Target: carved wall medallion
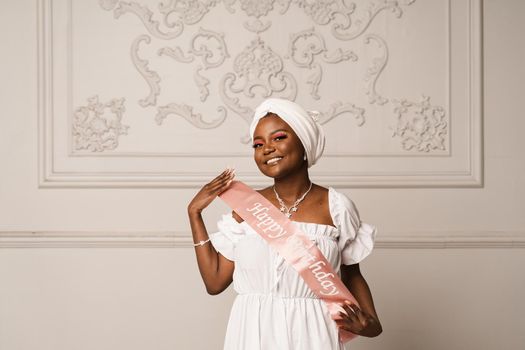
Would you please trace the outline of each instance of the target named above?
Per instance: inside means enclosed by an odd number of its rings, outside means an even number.
[[[439,106],[434,106],[430,104],[430,97],[424,95],[419,102],[412,102],[405,100],[393,100],[395,106],[394,112],[397,116],[398,122],[392,135],[400,138],[404,149],[408,150],[415,149],[422,152],[429,152],[433,150],[444,150],[447,130],[447,125],[445,112],[443,108]]]
[[[253,114],[253,110],[251,106],[241,104],[241,98],[251,98],[255,97],[256,93],[260,96],[267,97],[271,96],[285,98],[294,101],[297,94],[297,83],[293,75],[284,70],[284,64],[282,58],[275,52],[261,39],[257,37],[241,52],[234,58],[233,71],[224,75],[220,84],[220,92],[222,99],[226,106],[244,119],[249,125]],[[245,136],[242,142],[248,142]]]
[[[249,16],[252,16],[258,18],[267,15],[269,11],[273,9],[274,0],[240,0],[242,10]]]
[[[88,105],[79,107],[75,110],[73,119],[72,128],[74,147],[77,150],[86,150],[94,152],[100,152],[115,149],[118,145],[119,136],[127,134],[128,126],[122,124],[121,122],[125,109],[124,104],[125,98],[113,99],[108,102],[104,103],[99,102],[99,97],[96,95],[88,99]]]

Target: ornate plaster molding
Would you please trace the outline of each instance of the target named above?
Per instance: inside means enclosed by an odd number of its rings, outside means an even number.
[[[201,101],[205,102],[210,93],[208,87],[210,80],[202,74],[202,71],[207,69],[216,68],[222,65],[226,59],[230,57],[227,48],[224,38],[224,34],[217,32],[200,28],[198,32],[194,34],[190,40],[190,45],[187,56],[180,47],[168,48],[170,47],[164,47],[158,50],[158,56],[166,55],[181,63],[193,63],[199,56],[201,59],[201,65],[195,66],[193,78],[196,85],[199,91]],[[211,46],[210,42],[216,44]]]
[[[200,95],[200,100],[204,103],[209,95],[209,91],[208,86],[210,84],[210,80],[208,79],[200,73],[203,69],[203,67],[202,66],[198,66],[194,71],[194,80],[199,89]]]
[[[283,60],[280,55],[275,52],[258,36],[241,52],[235,57],[233,67],[234,72],[226,73],[221,80],[219,91],[221,97],[225,105],[243,118],[249,125],[254,111],[248,106],[241,105],[240,97],[250,99],[255,97],[255,90],[261,95],[265,97],[274,96],[295,100],[297,93],[297,83],[293,75],[284,70],[284,65]],[[246,135],[241,141],[247,142]]]
[[[288,47],[288,54],[285,58],[290,58],[296,66],[309,69],[313,71],[306,81],[310,86],[310,95],[317,100],[321,98],[318,93],[319,85],[322,79],[322,66],[317,62],[315,62],[316,57],[320,56],[325,63],[336,64],[346,60],[356,61],[358,57],[352,50],[339,48],[331,52],[328,52],[323,36],[315,31],[315,27],[300,32],[291,34]]]
[[[192,124],[199,128],[204,129],[210,129],[215,128],[224,122],[226,117],[227,113],[225,108],[221,106],[217,108],[218,114],[219,112],[219,117],[209,122],[204,120],[201,114],[192,112],[194,107],[183,104],[171,103],[165,106],[158,106],[158,112],[155,119],[160,126],[164,120],[168,115],[173,114],[182,117]]]
[[[446,115],[445,110],[440,106],[434,106],[430,104],[430,97],[424,95],[419,102],[411,102],[405,99],[392,101],[395,107],[394,112],[397,116],[397,124],[393,132],[392,136],[401,138],[402,147],[406,150],[410,150],[414,149],[421,152],[428,152],[432,150],[445,150],[445,143],[447,132],[447,123],[445,119]]]
[[[365,118],[364,114],[366,109],[358,107],[353,104],[349,103],[344,103],[337,101],[332,103],[326,111],[320,113],[319,118],[319,122],[322,124],[328,123],[329,121],[342,114],[346,113],[354,116],[357,126],[362,126],[365,122]]]
[[[192,37],[190,41],[190,46],[189,53],[201,58],[204,69],[216,68],[222,65],[226,59],[230,57],[224,38],[224,34],[217,32],[200,28],[198,32],[194,35]],[[215,42],[216,46],[208,45],[208,41]]]
[[[122,124],[121,121],[125,110],[124,103],[124,98],[118,99],[113,99],[108,102],[104,103],[99,102],[99,97],[96,95],[88,99],[88,105],[77,107],[74,113],[72,124],[72,129],[74,149],[79,150],[86,150],[94,152],[101,152],[114,149],[118,146],[119,136],[127,134],[128,126]]]
[[[117,19],[124,14],[131,13],[137,16],[142,22],[149,33],[153,36],[159,39],[168,40],[176,38],[182,33],[184,28],[183,23],[179,21],[171,22],[167,19],[169,12],[164,12],[164,22],[169,27],[175,29],[172,31],[164,32],[159,29],[161,23],[152,19],[154,14],[147,6],[143,6],[135,2],[123,2],[122,0],[114,10],[114,17]]]
[[[195,168],[193,173],[183,173],[172,162],[187,157],[195,157],[202,162],[212,159],[216,161],[226,153],[215,150],[196,155],[185,150],[163,151],[120,150],[116,152],[76,152],[73,142],[63,147],[57,143],[69,139],[57,133],[70,129],[75,105],[64,91],[72,72],[68,65],[57,65],[54,61],[66,62],[73,54],[63,34],[56,30],[63,23],[72,23],[69,1],[38,0],[38,51],[39,173],[39,187],[83,188],[87,187],[106,188],[122,187],[127,188],[194,188],[212,175],[206,167]],[[466,96],[464,103],[456,101],[454,95],[446,96],[459,106],[462,114],[459,118],[467,121],[461,127],[461,134],[469,139],[462,142],[459,149],[448,149],[454,147],[458,133],[453,138],[449,130],[451,122],[447,120],[446,151],[435,152],[440,156],[445,155],[452,160],[443,171],[435,169],[404,170],[400,172],[390,168],[378,171],[367,168],[360,172],[347,169],[318,173],[317,181],[344,187],[363,187],[367,188],[390,187],[480,187],[483,183],[482,176],[483,142],[481,130],[482,120],[481,9],[481,0],[468,0],[468,9],[448,7],[447,27],[449,35],[461,37],[462,47],[469,48],[458,52],[456,45],[451,46],[449,41],[450,59],[461,63],[460,87],[452,80],[450,89],[460,89]],[[252,107],[261,96],[250,98],[242,92],[235,93],[228,89],[221,91],[218,83],[225,87],[231,82],[236,89],[246,80],[238,74],[231,65],[225,68],[226,74],[218,81],[202,67],[200,60],[180,50],[180,63],[184,58],[193,63],[188,71],[194,74],[195,84],[199,85],[197,75],[203,78],[196,96],[211,101],[212,94],[219,94],[221,99],[230,98],[240,113],[249,115]],[[402,147],[392,153],[375,152],[336,152],[325,155],[328,161],[362,159],[366,157],[373,163],[374,157],[389,158],[397,157],[407,161],[423,159],[429,151],[415,146],[408,150]],[[321,120],[329,121],[334,113],[343,109],[358,121],[370,116],[368,112],[379,106],[368,106],[366,101],[360,106],[342,101],[327,101],[325,106],[319,106]],[[103,167],[74,168],[79,157],[132,164],[128,167],[121,167],[110,173]],[[153,169],[145,176],[133,165],[153,159],[165,159],[170,162],[170,167]],[[171,42],[152,35],[152,39],[161,41],[152,42],[148,49],[156,45],[155,50],[167,44],[188,48],[187,37]],[[389,96],[384,110],[391,111],[395,109],[394,101],[415,101],[413,96]],[[166,22],[157,12],[152,17],[164,33],[169,33],[169,22],[176,20],[176,14]],[[265,183],[254,173],[242,170],[241,174],[246,182],[254,186]],[[99,0],[100,8],[109,11],[116,9],[119,1]],[[393,112],[393,135],[401,144],[403,137],[397,131],[398,112]],[[308,91],[318,78],[312,70],[310,86],[301,81],[296,85]],[[376,77],[375,92],[380,95],[382,91],[383,76],[380,72]],[[468,20],[466,24],[458,27],[456,21],[459,14]],[[226,10],[228,4],[234,12],[235,0],[222,0]],[[242,152],[226,152],[228,157],[246,157]],[[240,51],[229,47],[233,57],[237,57]],[[145,49],[140,58],[147,59],[153,64],[151,56],[147,57]],[[391,49],[389,64],[393,63],[395,50]],[[445,104],[432,96],[433,105]],[[287,72],[290,62],[284,64],[282,72]],[[317,56],[316,63],[323,64],[322,56]],[[318,95],[322,95],[323,87],[321,79]],[[333,20],[325,25],[327,30],[334,24]],[[405,11],[404,2],[398,1],[399,6]],[[68,115],[61,115],[67,104]],[[130,19],[139,19],[128,11]],[[232,63],[231,59],[224,62],[223,67]],[[286,52],[273,51],[280,57]],[[272,14],[278,12],[276,1]],[[262,41],[267,33],[259,32]],[[198,114],[194,107],[192,112],[185,115]],[[357,18],[359,8],[355,10],[353,16]],[[406,120],[411,112],[402,114]],[[84,99],[75,95],[75,101]],[[67,128],[63,129],[60,123],[65,123]],[[453,117],[446,110],[447,118]],[[144,33],[150,32],[145,25]],[[370,47],[377,42],[370,41]],[[361,41],[348,42],[349,45]],[[328,0],[324,4],[334,3]],[[300,78],[310,78],[306,75]],[[276,96],[281,92],[275,91]]]
[[[371,64],[368,68],[365,73],[364,81],[368,83],[367,85],[366,94],[368,95],[370,104],[375,104],[382,105],[386,104],[390,100],[378,94],[376,90],[376,84],[379,77],[381,73],[384,69],[387,63],[388,59],[388,48],[386,42],[380,37],[373,34],[369,34],[364,37],[365,44],[370,44],[371,41],[375,41],[378,45],[382,52],[382,55],[373,59]]]
[[[164,47],[158,50],[158,55],[160,56],[165,55],[170,57],[179,62],[184,63],[190,63],[194,61],[195,57],[191,55],[186,56],[183,51],[180,47],[176,47],[172,48],[168,47]]]
[[[241,5],[241,9],[245,12],[247,16],[254,17],[258,18],[262,16],[266,16],[273,8],[274,0],[239,0]]]
[[[181,18],[184,24],[191,25],[199,22],[209,10],[212,7],[216,4],[217,0],[203,0],[199,1],[191,0],[169,0],[169,3],[160,3],[158,7],[160,12],[164,15],[164,24],[169,27],[176,27],[180,26],[180,20],[172,22],[169,19],[174,13],[178,15],[176,18]]]
[[[219,84],[219,95],[226,107],[249,123],[251,119],[254,99],[274,96],[295,100],[299,85],[296,78],[286,70],[282,56],[259,36],[271,26],[273,22],[260,20],[278,7],[283,16],[288,10],[292,0],[238,0],[240,8],[251,21],[243,22],[244,28],[257,34],[253,41],[234,57],[233,70],[224,74]],[[415,0],[396,1],[386,0],[374,0],[360,5],[338,0],[294,0],[295,4],[318,25],[332,25],[332,36],[342,41],[349,41],[362,36],[381,11],[389,10],[398,18],[402,16],[404,8],[412,4]],[[159,29],[160,22],[153,20],[154,13],[146,6],[131,2],[100,0],[100,6],[107,11],[114,9],[116,19],[126,13],[133,13],[142,21],[146,29],[153,37],[164,40],[176,39],[183,31],[185,25],[197,24],[217,4],[218,0],[169,0],[158,5],[158,10],[164,25],[172,31],[164,32]],[[323,65],[358,60],[358,55],[349,47],[340,47],[328,52],[324,37],[314,27],[289,35],[288,52],[284,58],[289,58],[295,66],[310,70],[304,82],[309,88],[309,94],[315,100],[321,100],[320,87],[323,77]],[[229,57],[224,33],[201,28],[189,40],[189,48],[186,53],[178,46],[158,49],[158,56],[166,55],[181,63],[191,64],[200,58],[201,64],[193,67],[193,79],[199,94],[200,101],[205,102],[210,94],[210,79],[204,74],[205,70],[222,66]],[[382,53],[373,59],[364,75],[365,91],[370,104],[385,105],[391,100],[377,92],[377,83],[388,62],[388,47],[386,41],[377,34],[364,35],[365,46],[375,42]],[[131,57],[136,68],[150,86],[150,94],[139,102],[142,107],[155,106],[157,97],[160,93],[160,75],[148,68],[149,61],[138,57],[138,48],[142,41],[151,42],[151,36],[141,34],[132,44]],[[359,127],[365,123],[366,108],[356,106],[350,102],[332,101],[326,112],[322,113],[321,119],[326,123],[342,113],[354,114]],[[221,123],[203,123],[188,113],[190,107],[173,102],[172,106],[184,106],[184,108],[174,108],[197,127],[202,126],[208,128]],[[156,119],[160,125],[170,109],[165,106],[159,109]],[[224,7],[233,13],[236,0],[223,0]],[[413,148],[407,140],[403,139],[403,150],[409,150]],[[438,148],[425,147],[425,153]],[[248,139],[245,134],[240,140],[246,143]],[[407,131],[399,131],[396,135],[406,135]]]
[[[115,7],[117,4],[119,0],[99,0],[99,4],[104,10],[108,11],[112,11]]]
[[[134,40],[131,46],[130,54],[133,63],[138,72],[139,72],[146,81],[150,88],[149,95],[143,99],[139,100],[139,104],[143,107],[152,106],[156,105],[157,101],[157,97],[160,93],[160,84],[161,79],[159,75],[154,71],[150,70],[148,67],[149,61],[142,59],[138,56],[138,52],[140,44],[143,41],[149,44],[151,42],[151,38],[146,35],[141,35]]]
[[[403,14],[403,8],[412,4],[417,0],[408,0],[402,1],[394,0],[383,0],[379,1],[368,2],[367,7],[364,11],[356,12],[356,7],[355,3],[351,3],[347,6],[345,1],[337,2],[338,6],[331,11],[329,19],[334,18],[334,22],[332,25],[332,33],[338,39],[347,41],[355,39],[363,34],[368,28],[378,14],[383,11],[388,10],[398,18],[400,18]]]
[[[265,23],[258,19],[255,20],[250,22],[246,20],[243,24],[244,28],[247,30],[257,34],[261,33],[267,30],[271,27],[272,23],[270,20]]]

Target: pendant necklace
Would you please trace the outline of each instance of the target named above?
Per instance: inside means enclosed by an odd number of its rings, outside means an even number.
[[[275,185],[272,187],[275,194],[276,198],[279,203],[280,207],[280,211],[284,213],[287,217],[288,218],[290,218],[292,214],[298,210],[298,206],[304,199],[311,189],[313,184],[311,181],[308,189],[300,198],[296,200],[290,208],[286,207],[283,200],[280,197],[275,188]]]

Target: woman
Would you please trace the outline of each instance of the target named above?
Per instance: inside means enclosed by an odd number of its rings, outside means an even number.
[[[317,246],[341,277],[344,283],[357,300],[360,306],[348,302],[342,306],[345,311],[340,313],[340,319],[333,322],[323,301],[317,298],[294,269],[290,266],[248,225],[234,212],[224,215],[218,223],[219,232],[209,236],[201,216],[202,212],[219,194],[228,189],[235,175],[233,170],[228,169],[202,188],[187,207],[195,246],[199,269],[208,293],[219,294],[233,282],[238,295],[232,308],[224,346],[226,350],[292,349],[307,350],[344,349],[338,338],[338,327],[356,334],[371,337],[379,335],[382,330],[368,286],[359,269],[359,262],[372,250],[375,228],[360,222],[359,215],[351,200],[337,191],[314,184],[310,181],[308,168],[316,163],[324,149],[324,135],[320,126],[306,111],[294,102],[278,99],[268,99],[257,108],[250,129],[254,151],[254,159],[261,173],[274,179],[274,186],[257,191],[288,216]]]

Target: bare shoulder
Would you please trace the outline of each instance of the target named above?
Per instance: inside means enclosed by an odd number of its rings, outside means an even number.
[[[320,185],[314,184],[311,192],[311,197],[307,205],[310,213],[312,216],[309,221],[327,225],[334,225],[329,209],[329,189]]]
[[[313,188],[326,194],[326,192],[327,194],[329,190],[328,188],[314,183],[313,186]]]
[[[265,188],[256,190],[257,192],[269,201],[274,204],[277,205],[277,201],[273,190],[273,186],[270,186]]]
[[[328,197],[329,189],[325,187],[315,184],[314,184],[312,188],[312,194],[316,201],[323,203],[327,203],[328,201]]]
[[[271,186],[265,188],[256,190],[258,193],[266,197],[271,193],[273,193],[273,187]]]

